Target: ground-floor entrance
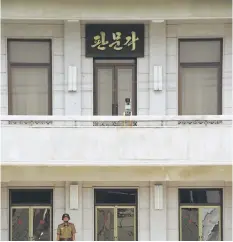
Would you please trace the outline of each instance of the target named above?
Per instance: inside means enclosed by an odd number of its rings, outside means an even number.
[[[136,241],[137,239],[137,189],[95,189],[95,241]]]
[[[52,241],[52,190],[48,190],[32,189],[17,189],[13,190],[10,190],[10,241]]]
[[[223,239],[222,234],[222,210],[223,192],[221,188],[180,188],[179,191],[179,199],[180,207],[179,205],[180,223],[180,241],[220,241]]]

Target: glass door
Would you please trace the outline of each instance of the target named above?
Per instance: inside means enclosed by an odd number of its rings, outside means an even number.
[[[136,241],[136,206],[97,206],[95,213],[96,241]]]
[[[106,116],[111,116],[115,114],[117,106],[116,107],[115,98],[115,93],[114,72],[114,67],[110,66],[101,66],[97,68],[96,73],[97,83],[94,96],[96,96],[95,98],[97,99],[95,103],[93,104],[95,105],[97,104],[95,112],[99,115]]]
[[[29,217],[30,219],[29,212],[29,207],[12,207],[11,210],[11,233],[10,240],[13,241],[28,241],[30,240],[29,225]]]
[[[51,208],[49,207],[32,207],[30,217],[31,215],[32,227],[31,236],[34,241],[48,241],[52,240],[51,231]]]
[[[180,240],[183,241],[217,241],[221,240],[221,213],[220,206],[199,206],[201,207],[195,206],[180,206]]]
[[[115,211],[115,207],[111,206],[98,206],[100,207],[96,207],[95,220],[95,224],[96,230],[95,228],[96,234],[96,238],[94,238],[98,241],[112,241],[116,240],[115,235],[115,224],[114,219]]]
[[[121,241],[135,241],[136,239],[136,215],[135,210],[136,212],[136,207],[134,206],[129,206],[125,207],[119,206],[120,207],[116,207],[117,226],[116,229],[116,240]]]
[[[133,115],[136,115],[136,87],[137,89],[135,74],[135,65],[134,60],[129,60],[126,62],[114,60],[114,62],[109,61],[106,60],[103,62],[99,60],[95,60],[95,67],[94,90],[93,97],[94,115],[104,115],[108,116],[117,115],[123,115],[125,110],[125,99],[130,97]]]
[[[220,220],[221,222],[220,210],[221,212],[220,207],[204,207],[200,209],[201,223],[202,223],[201,232],[201,240],[204,241],[220,241],[221,239],[221,225]]]
[[[123,115],[125,110],[125,100],[126,98],[130,98],[131,101],[132,113],[135,114],[134,104],[135,100],[135,96],[136,94],[134,88],[134,66],[116,66],[115,68],[116,82],[116,87],[117,91],[116,95],[117,111],[117,115]]]
[[[51,207],[44,207],[38,206],[34,207],[28,206],[30,207],[20,207],[11,207],[11,241],[33,241],[31,240],[38,241],[51,241],[52,239],[51,228]]]

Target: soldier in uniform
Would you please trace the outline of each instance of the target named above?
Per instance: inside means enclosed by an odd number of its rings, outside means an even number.
[[[62,224],[58,225],[57,232],[57,240],[60,241],[75,241],[75,235],[76,231],[75,227],[73,223],[69,223],[70,218],[69,214],[63,214],[62,218],[63,222]]]

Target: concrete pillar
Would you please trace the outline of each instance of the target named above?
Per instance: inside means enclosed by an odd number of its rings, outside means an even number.
[[[81,60],[81,31],[80,22],[73,22],[65,21],[64,26],[64,55],[65,89],[65,115],[81,115]],[[68,92],[68,67],[71,66],[76,66],[77,68],[77,91],[75,92]]]
[[[151,22],[149,25],[149,80],[149,114],[152,115],[165,115],[166,113],[166,58],[166,22],[160,23],[155,23]],[[153,70],[155,65],[162,66],[163,68],[163,87],[162,91],[154,91],[153,88],[154,80],[153,78],[154,70]]]
[[[58,225],[62,223],[62,216],[64,212],[65,214],[65,190],[64,185],[61,187],[60,187],[56,185],[54,188],[53,195],[53,239],[55,242],[57,235],[57,229]]]
[[[10,240],[9,235],[9,196],[8,191],[7,184],[1,184],[1,222],[2,220],[0,232],[1,236],[1,241],[8,241]]]
[[[94,219],[94,195],[93,188],[91,187],[84,187],[83,190],[83,241],[94,241],[94,228],[95,224]]]
[[[83,241],[83,215],[82,210],[83,212],[82,195],[82,183],[80,182],[70,183],[72,182],[66,182],[65,189],[65,212],[69,214],[71,218],[71,222],[74,223],[77,232],[76,237],[76,241]],[[78,196],[79,202],[78,209],[76,210],[71,210],[69,205],[70,205],[69,201],[70,195],[70,187],[69,189],[70,184],[78,184],[79,186],[79,192]]]
[[[159,184],[163,184],[163,188],[164,192],[163,191],[164,197],[164,202],[163,200],[164,206],[162,210],[155,210],[154,201],[154,184],[157,182],[151,182],[150,185],[150,241],[167,241],[167,215],[166,196],[166,182],[161,183]]]
[[[225,241],[232,240],[232,182],[225,182],[225,186],[223,192],[224,192],[223,199],[224,199],[223,206],[223,232],[222,230],[223,236],[223,240]]]
[[[147,185],[147,187],[140,187],[139,190],[139,195],[138,214],[138,241],[149,241],[150,239],[150,197],[150,189]]]

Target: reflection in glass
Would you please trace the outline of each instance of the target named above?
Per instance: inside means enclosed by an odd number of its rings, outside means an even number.
[[[97,241],[113,241],[115,240],[114,235],[114,208],[97,208],[97,217],[96,215],[97,223],[97,229],[96,227],[97,233]]]
[[[197,241],[199,240],[199,236],[198,219],[198,208],[182,208],[181,215],[181,227],[182,241]]]
[[[27,205],[36,204],[40,204],[42,207],[45,204],[51,204],[52,192],[53,191],[48,189],[38,190],[33,190],[27,189],[23,190],[19,189],[21,190],[12,190],[10,191],[11,199],[11,203],[13,204],[17,204],[19,207],[21,203],[22,204],[29,204]]]
[[[219,234],[220,226],[220,216],[219,209],[217,208],[202,208],[201,215],[202,213],[202,240],[205,241],[216,241],[220,240],[220,232]]]
[[[120,241],[133,241],[135,240],[134,225],[135,227],[134,221],[135,219],[134,208],[118,208],[117,211],[117,227],[118,225],[117,233],[118,231],[117,240]]]
[[[12,241],[28,241],[29,239],[29,209],[27,208],[14,208],[16,209],[12,209],[12,215],[11,213],[12,219],[12,231],[11,229],[12,237]]]
[[[95,203],[98,204],[136,204],[137,200],[137,189],[95,189]]]
[[[187,204],[207,204],[211,203],[212,204],[216,204],[216,205],[221,203],[222,192],[219,188],[219,190],[203,189],[179,189],[179,199],[180,203]]]
[[[48,208],[34,208],[33,211],[33,240],[38,241],[50,241],[51,239],[51,232],[50,213],[50,209]]]

